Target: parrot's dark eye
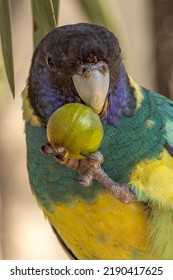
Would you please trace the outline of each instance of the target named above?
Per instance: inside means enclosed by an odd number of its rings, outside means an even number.
[[[54,66],[53,60],[52,57],[48,56],[47,59],[47,65],[51,68],[55,67]]]

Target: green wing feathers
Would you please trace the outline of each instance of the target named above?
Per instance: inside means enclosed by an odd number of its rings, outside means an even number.
[[[165,119],[165,126],[166,132],[167,142],[170,146],[170,150],[172,147],[172,154],[173,152],[173,101],[153,91],[149,91],[149,95],[150,95],[154,98],[159,110],[161,115],[162,115],[163,119]]]

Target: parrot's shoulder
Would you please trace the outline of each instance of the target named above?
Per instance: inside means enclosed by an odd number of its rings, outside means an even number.
[[[168,149],[172,155],[173,153],[173,100],[171,100],[163,96],[156,92],[149,90],[143,88],[143,92],[145,92],[155,103],[158,111],[160,115],[164,122],[166,134],[166,138],[168,146]]]
[[[28,96],[28,85],[27,85],[22,92],[22,104],[23,118],[25,122],[30,122],[33,126],[37,126],[40,127],[41,125],[41,121],[39,117],[35,115],[34,111],[30,103]]]
[[[142,88],[142,91],[146,94],[147,94],[154,100],[156,104],[158,109],[164,118],[169,119],[173,122],[173,100],[170,99],[154,91],[146,89],[147,88]]]

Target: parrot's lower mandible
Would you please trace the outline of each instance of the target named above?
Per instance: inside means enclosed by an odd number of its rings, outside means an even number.
[[[54,28],[39,44],[34,53],[30,70],[27,86],[23,92],[23,115],[25,122],[25,126],[27,150],[27,164],[30,184],[37,201],[61,242],[70,253],[73,258],[80,259],[173,259],[173,102],[155,92],[140,86],[127,74],[122,60],[121,49],[117,38],[107,28],[91,24],[82,23]],[[48,140],[47,133],[47,126],[53,113],[69,102],[76,116],[68,114],[60,115],[61,123],[53,142],[60,134],[69,148],[72,152],[68,152],[64,143],[58,143],[52,147]],[[84,113],[91,114],[94,119],[95,130],[91,131],[89,122],[80,122]],[[101,141],[100,149],[94,148],[96,140]],[[103,139],[92,136],[99,130]],[[88,126],[88,133],[81,134],[82,129]],[[74,103],[82,104],[75,111]],[[49,135],[51,140],[52,135],[50,130]]]

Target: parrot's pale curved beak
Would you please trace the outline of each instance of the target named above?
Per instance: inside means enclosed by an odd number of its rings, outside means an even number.
[[[79,67],[78,72],[78,73],[73,75],[72,79],[76,90],[79,96],[87,106],[91,107],[97,114],[100,114],[105,106],[109,88],[110,80],[109,70],[107,64],[103,61],[101,61],[95,64],[93,63],[84,64]]]

